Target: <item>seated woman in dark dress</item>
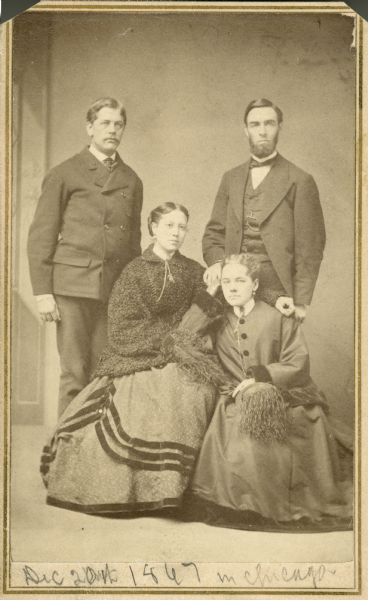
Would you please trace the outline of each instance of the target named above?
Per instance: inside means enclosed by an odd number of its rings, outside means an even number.
[[[258,286],[258,264],[252,256],[243,254],[227,257],[223,265],[221,285],[228,307],[215,335],[218,356],[231,381],[231,386],[223,391],[203,443],[188,496],[187,515],[189,519],[202,520],[212,524],[249,529],[296,529],[305,527],[313,530],[350,528],[352,515],[352,491],[351,470],[346,474],[346,466],[351,466],[351,444],[348,436],[337,433],[329,424],[325,397],[318,390],[309,373],[309,356],[301,328],[292,318],[286,318],[269,305],[253,299]],[[345,468],[343,470],[339,451],[345,446]]]
[[[152,211],[149,218],[149,229],[154,238],[154,244],[126,267],[115,284],[109,303],[109,321],[108,344],[100,360],[95,378],[72,402],[62,416],[50,444],[44,448],[41,469],[48,491],[47,502],[52,505],[95,514],[125,514],[134,511],[156,510],[180,505],[200,447],[214,409],[217,383],[222,376],[215,355],[206,354],[205,348],[196,348],[197,334],[179,324],[193,302],[205,317],[202,326],[208,324],[223,306],[205,290],[202,265],[178,253],[187,231],[188,213],[185,207],[168,202]],[[174,332],[169,344],[163,343],[168,334]]]

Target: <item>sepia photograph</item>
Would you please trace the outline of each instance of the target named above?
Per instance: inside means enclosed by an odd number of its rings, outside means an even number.
[[[361,582],[360,513],[360,424],[362,205],[362,89],[363,21],[348,5],[234,2],[41,2],[1,26],[4,67],[5,130],[2,159],[6,181],[3,207],[5,284],[4,523],[3,594],[144,594],[205,594],[229,595],[359,593]]]

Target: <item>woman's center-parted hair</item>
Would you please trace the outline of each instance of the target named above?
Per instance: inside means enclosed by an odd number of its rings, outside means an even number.
[[[173,211],[178,210],[182,212],[186,218],[187,222],[189,219],[189,213],[186,207],[180,204],[172,202],[165,202],[153,209],[150,213],[148,217],[148,230],[151,236],[153,236],[152,225],[154,223],[158,224],[162,217],[167,214],[171,213]]]
[[[245,267],[249,276],[253,281],[259,279],[260,269],[260,264],[257,258],[249,254],[245,253],[238,254],[233,254],[225,257],[222,263],[222,271],[225,266],[231,264],[240,265]]]

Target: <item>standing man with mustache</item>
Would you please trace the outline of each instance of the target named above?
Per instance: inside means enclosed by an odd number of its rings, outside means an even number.
[[[325,244],[325,226],[317,187],[313,177],[277,153],[277,143],[283,120],[282,111],[269,100],[262,98],[251,102],[246,108],[244,117],[245,131],[250,147],[251,159],[229,171],[223,176],[210,219],[206,227],[203,239],[203,254],[208,267],[205,276],[206,285],[219,281],[223,256],[243,252],[256,256],[261,263],[259,295],[287,316],[293,315],[300,323],[304,320],[308,306],[311,301],[319,270]]]
[[[126,124],[126,112],[122,103],[106,96],[94,102],[88,110],[86,128],[91,141],[89,147],[52,169],[43,181],[42,192],[30,230],[28,241],[28,253],[31,281],[41,320],[56,323],[57,343],[61,367],[59,398],[59,415],[63,412],[75,395],[87,385],[106,340],[107,303],[112,286],[125,265],[141,253],[141,214],[143,194],[142,182],[134,171],[122,161],[117,152]]]

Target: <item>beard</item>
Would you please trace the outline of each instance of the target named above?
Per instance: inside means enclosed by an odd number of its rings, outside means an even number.
[[[255,156],[259,158],[265,158],[274,152],[277,145],[278,139],[278,133],[272,140],[261,142],[253,142],[249,137],[249,142],[251,153]]]

